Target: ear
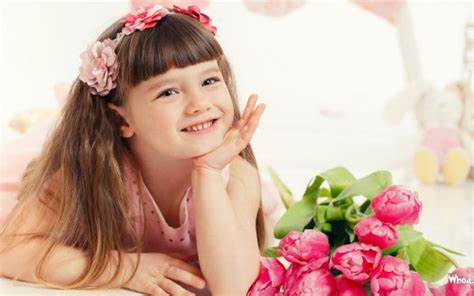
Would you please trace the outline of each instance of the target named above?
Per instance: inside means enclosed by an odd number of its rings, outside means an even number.
[[[133,136],[134,135],[134,131],[127,121],[126,117],[127,119],[126,113],[124,108],[111,103],[107,103],[107,106],[118,114],[121,119],[121,124],[120,128],[121,132],[121,136],[125,138],[129,138]]]

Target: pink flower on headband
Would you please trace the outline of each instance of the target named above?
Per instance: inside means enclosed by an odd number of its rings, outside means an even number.
[[[116,87],[115,81],[118,74],[118,70],[117,57],[115,51],[116,45],[113,40],[107,39],[102,42],[96,42],[93,45],[89,45],[87,50],[81,53],[80,55],[82,62],[80,69],[79,79],[89,85],[91,93],[95,95],[106,96],[110,91],[110,90]]]
[[[82,52],[80,56],[82,61],[80,68],[79,79],[88,84],[90,91],[93,95],[107,96],[116,86],[116,79],[118,75],[118,68],[117,57],[115,50],[123,37],[132,33],[137,30],[142,31],[146,29],[154,27],[163,17],[171,12],[161,5],[157,4],[156,5],[144,7],[139,7],[133,12],[126,16],[122,21],[125,25],[113,40],[107,39],[101,42],[98,41],[88,47],[86,51]],[[200,9],[196,6],[189,6],[186,10],[174,5],[173,12],[185,14],[196,19],[207,28],[215,35],[216,27],[210,25],[211,19],[205,14],[201,13]]]
[[[139,7],[135,12],[131,13],[127,16],[123,22],[125,23],[124,33],[127,35],[137,30],[142,31],[146,29],[154,27],[161,18],[168,14],[168,10],[160,5],[153,5],[155,6],[143,7]]]
[[[192,17],[197,20],[215,35],[217,30],[217,28],[216,27],[211,25],[211,18],[205,14],[201,12],[199,7],[195,5],[191,5],[186,9],[184,9],[175,5],[173,5],[173,12],[184,14]]]

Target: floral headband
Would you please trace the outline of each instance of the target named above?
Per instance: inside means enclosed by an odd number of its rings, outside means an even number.
[[[168,9],[158,4],[157,5],[146,7],[140,7],[134,12],[125,17],[122,21],[125,25],[119,34],[112,40],[108,38],[101,42],[98,41],[91,45],[80,55],[82,62],[80,68],[79,79],[84,82],[90,87],[90,91],[93,95],[106,96],[117,86],[116,81],[118,74],[118,68],[117,57],[115,50],[118,45],[125,35],[129,35],[137,30],[142,31],[146,29],[154,27],[158,21],[170,13],[179,13],[187,15],[197,20],[215,35],[218,28],[211,25],[211,19],[205,14],[200,11],[199,7],[193,5],[185,9],[179,7],[174,5],[172,9]]]

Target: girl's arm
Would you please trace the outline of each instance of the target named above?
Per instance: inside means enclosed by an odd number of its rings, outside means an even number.
[[[257,95],[250,96],[241,119],[228,130],[221,145],[208,153],[193,159],[192,185],[194,198],[193,203],[195,216],[197,248],[202,271],[213,295],[223,295],[230,296],[245,295],[258,275],[260,258],[256,228],[256,220],[260,199],[260,186],[258,170],[238,155],[249,143],[257,127],[266,105],[261,104],[256,107]],[[229,163],[231,175],[227,190],[222,179],[221,170]]]
[[[38,266],[44,252],[50,244],[50,241],[43,239],[34,239],[11,248],[4,252],[6,244],[6,239],[0,236],[0,272],[2,276],[18,279],[29,282],[39,283],[35,276],[37,266]],[[75,248],[59,245],[53,251],[44,267],[42,275],[47,282],[62,284],[66,284],[78,278],[83,272],[87,265],[87,257],[84,252]],[[110,267],[95,280],[88,283],[87,287],[97,287],[104,284],[109,281],[113,274],[117,260],[118,253],[114,251],[111,254]],[[132,266],[131,259],[127,256],[123,256],[125,266]],[[120,282],[115,281],[115,288],[120,288]]]
[[[213,295],[223,295],[230,296],[245,295],[259,273],[259,261],[260,255],[257,241],[256,226],[256,218],[260,201],[260,185],[258,171],[242,158],[236,157],[230,166],[231,177],[226,191],[222,175],[217,171],[200,168],[193,171],[192,181],[193,195],[193,204],[195,215],[197,247],[201,269]]]
[[[115,250],[110,250],[105,269],[94,279],[90,279],[74,288],[94,287],[101,287],[105,285],[109,288],[125,288],[152,295],[161,295],[165,292],[172,295],[190,295],[189,290],[188,292],[176,282],[181,282],[201,290],[206,284],[199,270],[190,264],[166,254],[156,253],[141,253],[139,265],[137,253],[119,252]],[[39,265],[44,254],[52,242],[47,238],[40,238],[20,242],[15,240],[15,235],[34,232],[47,233],[52,221],[53,211],[37,199],[25,207],[27,215],[15,219],[20,221],[9,226],[0,236],[0,275],[5,277],[14,278],[29,282],[40,283],[36,276],[36,270]],[[75,248],[58,244],[52,251],[44,264],[41,274],[44,280],[51,286],[64,286],[78,279],[87,268],[89,259],[87,253]],[[119,254],[122,258],[122,265],[117,277],[113,278],[117,269]],[[132,279],[126,283],[134,271],[138,263],[138,268]]]
[[[52,203],[37,199],[26,205],[28,215],[24,215],[21,219],[17,218],[15,225],[10,225],[8,230],[4,230],[4,234],[0,234],[0,274],[6,277],[19,279],[25,281],[39,283],[35,276],[36,269],[44,253],[50,245],[51,241],[45,238],[41,238],[20,242],[15,239],[15,235],[35,232],[42,233],[47,233],[54,220],[54,214],[50,207]],[[57,245],[44,266],[44,270],[43,275],[46,281],[54,283],[63,284],[70,282],[79,277],[87,266],[87,257],[85,252],[75,248],[62,245]],[[98,286],[105,283],[113,275],[110,271],[110,275],[106,273],[95,281],[88,284],[92,287]],[[112,253],[109,271],[115,270],[115,263],[118,257],[118,253]]]

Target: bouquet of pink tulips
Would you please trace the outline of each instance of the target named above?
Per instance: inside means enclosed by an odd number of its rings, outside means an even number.
[[[261,261],[260,274],[248,292],[247,296],[292,295],[340,295],[347,296],[370,295],[410,295],[414,296],[429,295],[474,295],[474,268],[460,268],[448,253],[463,255],[428,240],[412,226],[418,222],[422,205],[416,193],[402,186],[391,184],[391,174],[386,171],[378,171],[358,180],[345,168],[337,167],[318,175],[309,183],[301,200],[296,202],[287,188],[272,169],[270,172],[284,202],[287,210],[275,226],[274,236],[281,241],[278,246],[266,250]],[[431,284],[442,279],[453,266],[459,268],[451,274],[462,275],[464,282],[449,283],[439,288]],[[284,257],[287,268],[277,257]]]

